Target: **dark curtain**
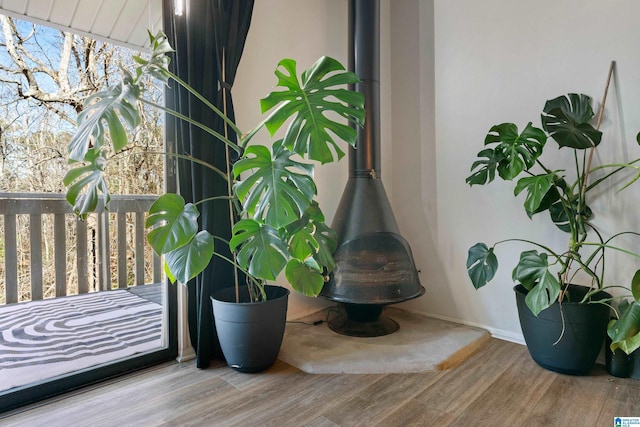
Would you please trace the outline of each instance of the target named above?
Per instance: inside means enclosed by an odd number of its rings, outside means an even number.
[[[186,0],[183,15],[175,15],[174,0],[163,0],[164,14],[164,29],[175,52],[170,65],[172,71],[212,102],[235,122],[231,90],[249,28],[254,0]],[[187,285],[189,298],[189,323],[191,340],[197,354],[197,366],[205,369],[213,358],[223,358],[214,328],[210,297],[214,291],[234,285],[234,275],[232,265],[215,256],[207,269],[199,276]],[[198,128],[168,116],[166,121],[167,149],[197,157],[223,170],[227,170],[227,156],[224,144]],[[177,160],[177,185],[179,193],[189,202],[227,194],[227,182],[219,176],[203,166],[184,161]],[[199,101],[172,82],[166,93],[166,105],[210,127],[225,135],[225,123]],[[201,225],[215,235],[229,239],[231,234],[230,209],[228,201],[216,200],[199,205]],[[224,243],[216,239],[216,251],[230,255]],[[235,135],[229,130],[229,139],[236,141]],[[231,162],[238,156],[231,150]]]

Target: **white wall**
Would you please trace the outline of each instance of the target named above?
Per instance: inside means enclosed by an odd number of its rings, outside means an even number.
[[[381,63],[383,180],[402,233],[411,245],[427,295],[401,305],[447,319],[486,327],[498,336],[517,341],[521,339],[510,276],[522,246],[500,247],[501,269],[491,285],[476,292],[467,278],[465,265],[468,247],[478,241],[492,242],[509,237],[544,239],[559,250],[566,245],[544,216],[530,221],[523,212],[522,200],[512,197],[513,183],[496,182],[487,187],[470,187],[463,182],[490,126],[509,120],[523,127],[529,120],[539,126],[539,116],[545,100],[569,92],[582,92],[601,100],[610,60],[617,60],[617,72],[609,94],[603,130],[606,134],[596,159],[600,162],[635,158],[640,152],[633,140],[640,127],[640,73],[640,56],[637,49],[640,33],[633,21],[640,13],[640,3],[633,0],[542,0],[535,2],[520,0],[382,0]],[[239,125],[246,128],[259,119],[258,98],[265,95],[275,82],[272,72],[279,58],[294,57],[305,68],[321,55],[329,55],[347,63],[347,0],[257,0],[252,25],[234,89]],[[600,198],[591,203],[605,232],[623,229],[640,230],[640,218],[635,212],[640,188]],[[317,169],[321,205],[328,217],[332,218],[347,177],[347,161]],[[639,262],[610,257],[607,264],[613,280],[627,281]],[[325,302],[292,295],[289,317],[298,317],[323,306]],[[556,154],[552,164],[563,158],[563,151]],[[603,216],[605,212],[614,214],[609,220]]]
[[[511,236],[542,240],[560,251],[566,244],[545,215],[529,220],[523,212],[522,198],[513,199],[513,183],[496,182],[487,187],[467,186],[464,180],[489,128],[494,124],[510,121],[522,127],[529,121],[540,127],[539,115],[545,100],[570,92],[581,92],[592,96],[598,105],[603,93],[610,60],[617,60],[617,70],[610,90],[602,129],[605,135],[596,158],[599,163],[640,157],[634,136],[640,129],[640,109],[638,105],[640,58],[637,47],[640,34],[633,18],[640,13],[640,3],[633,1],[542,0],[537,2],[505,0],[435,0],[431,19],[431,1],[406,0],[393,5],[419,10],[409,17],[420,16],[417,27],[392,20],[392,40],[417,34],[419,38],[418,58],[391,48],[412,65],[409,75],[416,85],[413,91],[395,83],[392,89],[394,99],[393,134],[406,136],[418,132],[412,148],[420,152],[421,164],[416,164],[415,157],[394,158],[395,186],[393,196],[399,203],[398,215],[412,237],[422,227],[422,240],[411,242],[422,271],[423,283],[427,288],[427,295],[406,305],[422,311],[463,322],[485,326],[501,337],[517,340],[521,337],[515,308],[510,275],[522,246],[499,247],[501,267],[492,284],[478,291],[473,289],[466,275],[465,264],[468,247],[478,241],[494,242]],[[640,231],[636,200],[638,188],[597,198],[590,203],[605,234],[623,229]],[[628,282],[640,262],[628,257],[611,257],[607,260],[611,283]],[[421,198],[421,203],[413,202],[397,182],[403,174],[401,166],[407,160],[422,179],[420,184],[407,184],[407,189]],[[405,115],[420,124],[419,130],[407,131],[401,121]],[[552,149],[550,163],[560,166],[565,153]],[[430,80],[433,69],[435,73],[435,95],[431,93]],[[434,40],[434,65],[429,47],[431,34]],[[405,100],[394,101],[400,89]],[[414,75],[418,66],[420,80]],[[637,241],[628,243],[640,247]],[[406,80],[396,77],[394,82]]]

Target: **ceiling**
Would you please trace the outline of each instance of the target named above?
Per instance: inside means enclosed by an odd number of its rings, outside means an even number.
[[[110,42],[135,49],[146,49],[148,45],[147,28],[154,32],[162,27],[162,0],[0,0],[0,14],[6,15],[63,30],[69,30],[82,35],[87,35],[96,39]]]

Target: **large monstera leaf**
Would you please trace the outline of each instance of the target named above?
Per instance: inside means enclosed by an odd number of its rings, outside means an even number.
[[[568,147],[578,149],[584,149],[597,146],[601,142],[602,133],[593,127],[589,122],[594,115],[591,105],[591,98],[586,95],[572,93],[546,102],[541,118],[543,127],[558,144],[561,147]]]
[[[288,256],[288,251],[286,243],[282,239],[277,229],[271,226],[252,219],[241,219],[233,228],[233,236],[228,247],[233,251],[240,248],[237,252],[237,262],[243,269],[251,275],[259,279],[266,280],[275,280],[278,275],[284,268],[287,262]]]
[[[621,304],[619,308],[621,315],[619,319],[611,320],[608,326],[608,334],[612,341],[610,350],[615,351],[618,347],[627,354],[631,354],[640,347],[640,301],[633,301],[630,303]]]
[[[191,239],[186,244],[175,249],[165,254],[165,266],[169,270],[167,275],[173,282],[178,281],[181,283],[185,283],[194,278],[203,271],[209,265],[214,253],[214,243],[213,236],[205,230],[201,230]]]
[[[471,167],[472,174],[464,180],[471,186],[476,185],[484,185],[491,182],[495,179],[495,176],[498,165],[503,159],[500,153],[490,148],[485,148],[477,154],[478,160],[474,161]]]
[[[324,163],[333,161],[334,157],[331,147],[338,158],[344,157],[344,153],[334,140],[334,135],[355,147],[357,135],[356,129],[330,119],[326,114],[336,114],[360,126],[364,123],[364,96],[360,93],[340,88],[339,86],[358,83],[359,79],[354,73],[344,71],[344,67],[336,60],[328,57],[322,57],[301,75],[301,81],[297,78],[296,61],[289,59],[281,60],[275,73],[278,79],[278,85],[286,90],[273,92],[261,101],[261,108],[263,113],[275,108],[264,123],[272,136],[286,122],[292,118],[284,137],[284,146],[301,156]]]
[[[74,211],[83,218],[96,207],[101,193],[107,205],[110,197],[107,183],[103,175],[107,152],[106,141],[108,137],[112,145],[112,151],[117,153],[128,144],[127,129],[134,130],[140,123],[138,103],[145,88],[137,82],[143,75],[159,79],[166,83],[170,75],[168,70],[169,58],[166,54],[172,51],[165,35],[160,31],[155,37],[149,33],[151,45],[153,49],[151,57],[147,60],[137,57],[133,57],[139,65],[133,74],[121,68],[122,80],[115,86],[108,87],[88,97],[84,102],[84,110],[77,116],[78,128],[67,147],[70,161],[84,163],[80,166],[70,170],[65,178],[65,184],[68,188],[67,198],[74,207]]]
[[[493,248],[488,248],[485,243],[477,243],[469,249],[466,265],[468,272],[468,274],[475,288],[478,289],[486,285],[494,277],[498,267],[498,261]]]
[[[513,271],[512,276],[513,280],[519,282],[529,291],[525,297],[525,301],[530,310],[537,316],[543,310],[547,308],[555,302],[559,295],[561,290],[560,284],[556,276],[549,271],[549,266],[547,258],[547,254],[531,250],[522,252],[518,264]]]
[[[93,211],[97,208],[101,192],[105,196],[105,205],[108,204],[110,198],[107,189],[107,183],[104,176],[104,168],[106,161],[103,149],[92,148],[86,152],[83,162],[68,171],[63,179],[63,183],[67,188],[66,199],[72,206],[75,213],[82,219],[86,218],[88,213]]]
[[[335,251],[337,247],[337,239],[335,231],[325,224],[325,217],[318,205],[317,202],[313,201],[304,216],[298,221],[285,228],[286,232],[289,237],[289,251],[292,257],[304,263],[312,258],[317,266],[316,269],[327,274],[335,268],[335,261],[332,255]]]
[[[128,142],[126,131],[121,119],[133,130],[140,122],[140,117],[136,106],[141,94],[140,87],[134,83],[132,75],[128,71],[122,70],[123,79],[119,84],[105,89],[92,95],[84,101],[85,108],[78,116],[78,128],[68,146],[69,158],[75,161],[82,161],[90,147],[101,148],[105,142],[106,130],[108,129],[114,152],[120,151]]]
[[[325,218],[317,203],[314,201],[301,220],[287,227],[286,231],[289,237],[289,250],[292,257],[287,264],[285,271],[288,282],[292,285],[293,289],[307,296],[316,297],[321,291],[325,282],[325,278],[335,267],[335,262],[332,256],[336,249],[337,245],[336,233],[324,223]]]
[[[487,158],[487,160],[479,160],[473,163],[471,170],[477,169],[466,180],[470,185],[487,183],[493,180],[496,170],[501,178],[505,180],[511,180],[518,176],[521,172],[533,166],[536,160],[541,154],[547,137],[542,130],[534,127],[530,122],[520,134],[516,125],[512,123],[504,123],[492,127],[485,139],[485,145],[498,144],[491,149],[484,149],[477,156]]]
[[[592,217],[592,211],[587,205],[579,206],[579,196],[574,193],[572,188],[568,185],[563,177],[555,174],[553,181],[554,185],[549,190],[544,197],[536,210],[532,212],[526,211],[530,218],[533,214],[548,210],[552,221],[559,229],[570,234],[572,229],[577,229],[578,225],[579,211],[584,223]]]
[[[314,233],[314,237],[318,246],[313,256],[322,267],[325,268],[327,273],[332,272],[336,265],[333,256],[337,248],[337,235],[335,231],[323,222],[312,222],[313,227],[315,228]]]
[[[555,174],[552,173],[521,178],[518,181],[514,190],[514,195],[517,196],[526,189],[527,193],[524,204],[525,210],[529,217],[538,212],[545,199],[553,199],[554,195],[558,195],[557,191],[552,191]],[[551,193],[549,197],[547,193]]]
[[[145,227],[151,230],[148,235],[148,240],[153,249],[159,254],[164,254],[188,243],[197,233],[199,212],[195,206],[190,203],[186,203],[183,197],[179,195],[171,193],[167,193],[159,197],[150,207],[149,214],[145,222]]]
[[[267,147],[255,145],[248,148],[245,152],[245,156],[234,164],[233,173],[236,178],[246,171],[253,171],[245,179],[237,183],[235,187],[235,193],[243,204],[244,209],[251,217],[265,222],[278,229],[283,227],[301,218],[309,206],[316,193],[316,188],[312,178],[313,166],[293,160],[291,157],[293,153],[284,147],[281,140],[273,144],[271,152]]]
[[[112,143],[114,152],[118,152],[128,144],[127,132],[123,123],[132,129],[139,125],[140,119],[136,104],[140,96],[140,88],[133,83],[132,76],[127,72],[123,70],[123,79],[118,85],[103,90],[87,98],[84,103],[85,108],[78,116],[78,128],[67,148],[69,153],[69,158],[72,163],[82,162],[81,166],[76,166],[67,173],[63,181],[68,188],[67,193],[67,200],[73,205],[75,213],[83,218],[97,207],[98,200],[102,196],[106,206],[110,198],[107,182],[104,177],[103,171],[107,161],[105,141],[108,128],[108,135]]]
[[[307,296],[315,297],[320,293],[324,285],[324,276],[313,263],[313,259],[311,259],[307,262],[302,262],[297,259],[291,259],[287,264],[285,272],[288,282],[292,285],[293,289]]]
[[[611,321],[608,326],[608,336],[612,339],[611,350],[614,351],[618,348],[622,349],[626,354],[630,354],[640,348],[640,270],[637,270],[632,280],[631,287],[632,294],[634,299],[630,303],[625,300],[619,305],[620,318]]]
[[[214,252],[214,243],[212,235],[204,230],[198,232],[198,224],[199,210],[191,203],[186,203],[183,197],[170,192],[159,197],[150,208],[148,217],[145,222],[145,227],[150,229],[147,239],[156,253],[165,255],[165,266],[168,271],[168,276],[173,280],[177,280],[182,283],[186,283],[204,270],[210,262]]]

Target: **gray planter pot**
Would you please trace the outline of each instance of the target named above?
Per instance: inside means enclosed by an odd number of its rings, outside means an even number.
[[[638,379],[640,379],[640,350],[637,350],[632,353],[632,363],[631,378]]]
[[[240,288],[240,303],[235,303],[235,288],[228,288],[215,292],[211,298],[216,329],[223,353],[227,363],[232,368],[241,372],[257,372],[267,369],[275,362],[280,349],[285,329],[289,290],[283,287],[266,285],[267,301],[261,302],[249,302],[249,296],[246,286]]]
[[[571,302],[562,302],[562,312],[558,301],[543,311],[536,317],[525,304],[526,289],[520,285],[514,287],[522,331],[530,354],[534,361],[544,368],[556,372],[573,375],[586,375],[594,365],[597,357],[604,343],[610,312],[608,305],[595,303],[578,303],[586,294],[587,288],[580,286],[570,285]],[[612,297],[608,293],[601,291],[593,296],[592,300],[598,300]]]

